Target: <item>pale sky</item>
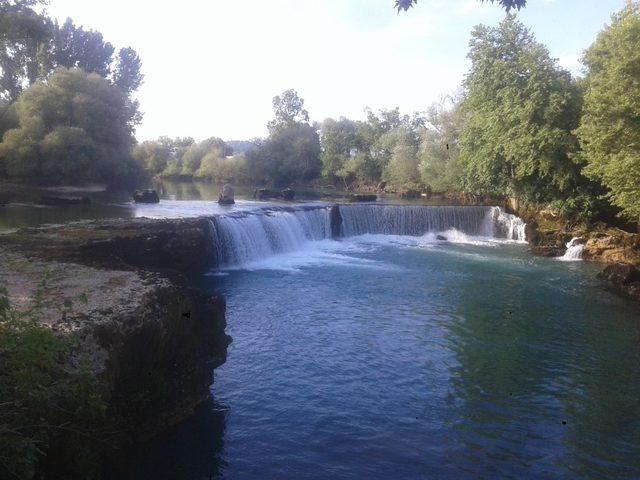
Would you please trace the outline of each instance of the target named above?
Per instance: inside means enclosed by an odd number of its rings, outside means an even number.
[[[145,80],[137,95],[145,118],[135,134],[140,141],[161,136],[191,136],[198,140],[215,135],[226,140],[243,139],[266,135],[266,124],[272,116],[271,97],[293,87],[305,100],[305,105],[313,120],[344,116],[355,119],[363,118],[366,106],[374,109],[400,107],[403,112],[423,111],[441,96],[455,91],[468,67],[466,56],[471,28],[480,23],[496,25],[505,14],[498,6],[471,0],[420,0],[416,7],[397,15],[392,0],[157,0],[50,0],[49,13],[62,22],[68,15],[81,26],[99,30],[117,48],[131,45],[141,56]],[[611,15],[623,7],[625,0],[530,0],[518,16],[550,50],[563,66],[575,73],[580,73],[579,58]]]

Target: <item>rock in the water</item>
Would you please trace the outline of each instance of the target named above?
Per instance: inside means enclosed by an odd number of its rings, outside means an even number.
[[[42,196],[41,199],[41,203],[45,205],[52,206],[64,206],[83,205],[87,205],[91,203],[90,197],[71,197],[49,196]]]
[[[275,193],[270,190],[266,188],[262,188],[260,189],[256,189],[254,193],[254,199],[259,200],[267,200],[275,196],[274,194]]]
[[[436,238],[437,240],[442,241],[448,241],[447,237],[446,237],[442,235],[437,235]]]
[[[235,203],[234,196],[234,190],[232,184],[225,184],[222,189],[219,195],[218,203],[221,205],[230,205]]]
[[[377,201],[377,195],[375,194],[351,194],[347,196],[347,198],[350,202],[373,202]]]
[[[139,203],[159,203],[160,199],[156,191],[152,189],[147,189],[143,190],[138,190],[134,192],[133,197],[134,202]]]
[[[385,181],[381,181],[377,186],[377,190],[380,192],[382,192],[384,191],[386,187],[386,183]]]
[[[295,195],[295,191],[290,188],[287,188],[281,191],[281,195],[283,199],[289,201],[294,199]]]
[[[607,266],[603,271],[598,274],[598,278],[605,281],[611,285],[616,291],[634,299],[640,301],[640,271],[634,266],[630,264],[620,263],[615,263]]]

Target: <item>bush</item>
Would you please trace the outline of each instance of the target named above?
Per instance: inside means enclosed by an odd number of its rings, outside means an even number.
[[[40,312],[45,308],[57,308],[64,316],[72,306],[69,300],[59,303],[46,298],[46,277],[34,299],[34,308],[20,312],[11,306],[5,289],[0,289],[0,478],[32,479],[46,466],[49,474],[52,470],[63,479],[76,474],[86,478],[98,477],[100,466],[96,448],[104,428],[106,404],[99,392],[96,380],[81,360],[72,362],[73,341],[60,338],[50,329],[39,324]]]

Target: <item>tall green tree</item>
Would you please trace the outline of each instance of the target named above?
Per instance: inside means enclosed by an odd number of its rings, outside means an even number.
[[[473,192],[520,196],[539,201],[547,201],[567,195],[582,181],[578,166],[569,159],[569,154],[577,149],[577,140],[571,131],[578,125],[581,102],[580,91],[568,72],[559,67],[544,45],[536,41],[530,31],[512,15],[508,15],[496,28],[479,26],[474,29],[470,45],[471,68],[464,81],[466,92],[463,108],[467,116],[460,143],[460,155],[466,171],[466,187]]]
[[[343,117],[338,120],[331,119],[327,119],[322,123],[320,136],[322,153],[321,155],[322,167],[322,174],[329,180],[334,181],[339,178],[346,184],[349,173],[345,168],[352,156],[356,154],[359,147],[359,138],[357,134],[357,122],[347,119]]]
[[[15,101],[22,90],[25,83],[33,83],[43,74],[41,66],[47,63],[46,59],[49,55],[53,24],[46,16],[36,11],[33,7],[44,2],[39,0],[1,0],[0,7],[0,97],[10,101]]]
[[[134,49],[127,47],[121,49],[118,54],[113,74],[113,80],[114,84],[123,90],[128,93],[138,90],[143,81],[144,76],[141,72],[142,61]]]
[[[12,179],[39,183],[81,183],[89,181],[101,181],[113,183],[129,178],[139,173],[129,154],[134,143],[133,130],[136,119],[136,110],[125,93],[97,74],[89,74],[79,69],[60,68],[45,82],[37,82],[21,95],[15,105],[15,109],[18,126],[5,132],[0,148],[0,161],[7,176]]]
[[[462,168],[459,161],[459,141],[466,117],[461,106],[461,98],[453,98],[451,106],[445,101],[433,104],[428,110],[426,116],[427,127],[420,132],[419,166],[422,182],[434,191],[441,192],[462,190]]]
[[[268,123],[268,131],[273,134],[300,123],[309,123],[309,114],[304,108],[304,101],[295,90],[290,89],[273,98],[274,119]]]
[[[622,215],[640,222],[640,2],[634,1],[627,3],[624,9],[613,17],[612,23],[601,32],[592,46],[585,53],[584,62],[588,69],[583,114],[577,133],[582,149],[581,157],[587,162],[585,173],[590,177],[599,181],[610,190],[610,202],[622,209]]]

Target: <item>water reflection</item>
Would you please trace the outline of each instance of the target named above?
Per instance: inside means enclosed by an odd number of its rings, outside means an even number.
[[[457,453],[462,461],[478,472],[498,477],[529,478],[563,478],[568,472],[580,478],[640,478],[640,385],[640,354],[637,347],[640,336],[640,324],[628,315],[628,306],[615,298],[603,303],[603,294],[582,275],[571,279],[593,295],[576,295],[571,284],[558,284],[552,280],[557,266],[549,262],[536,270],[497,269],[494,264],[483,266],[482,270],[469,265],[471,275],[460,278],[457,310],[459,321],[448,324],[450,344],[458,363],[450,369],[456,417],[454,431],[461,446]],[[503,290],[489,289],[482,296],[476,291],[485,281],[502,285]],[[561,296],[556,291],[566,289]]]
[[[105,480],[138,480],[142,479],[165,480],[187,479],[192,480],[207,480],[221,478],[225,464],[223,459],[224,437],[228,408],[212,400],[200,407],[192,417],[148,443],[135,446],[129,450],[124,458],[114,460],[106,466]]]

